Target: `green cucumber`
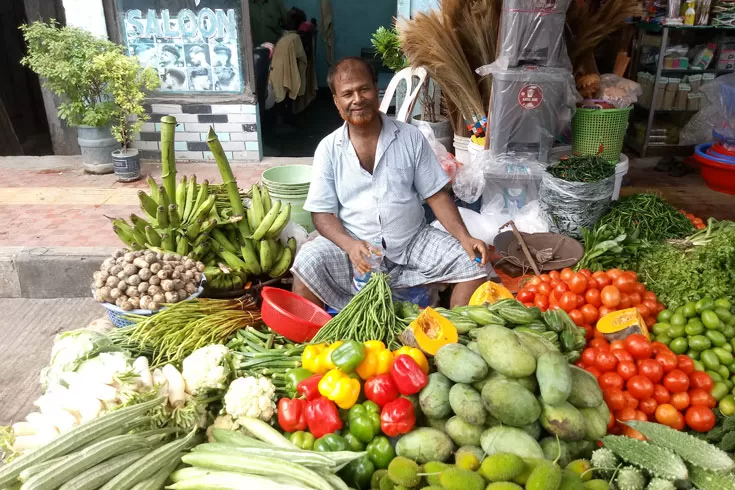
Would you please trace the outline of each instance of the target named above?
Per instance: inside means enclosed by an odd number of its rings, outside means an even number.
[[[138,450],[115,457],[97,465],[78,475],[61,486],[58,490],[94,490],[99,488],[117,475],[123,470],[140,459],[147,455],[151,451],[145,450]]]

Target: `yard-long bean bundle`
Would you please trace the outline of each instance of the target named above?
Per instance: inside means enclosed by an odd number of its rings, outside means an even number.
[[[373,273],[366,286],[357,293],[346,307],[323,327],[319,330],[311,343],[330,342],[341,340],[355,340],[361,342],[372,340],[382,340],[390,349],[399,347],[398,337],[403,329],[403,323],[397,322],[390,288],[388,284],[388,276],[382,273]]]

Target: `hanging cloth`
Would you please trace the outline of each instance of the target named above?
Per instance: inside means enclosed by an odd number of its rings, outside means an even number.
[[[325,55],[328,65],[332,66],[335,62],[334,45],[334,35],[333,14],[331,0],[320,0],[320,11],[319,32],[321,33],[325,50]]]

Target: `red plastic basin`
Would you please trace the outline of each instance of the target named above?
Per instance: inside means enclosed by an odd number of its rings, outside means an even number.
[[[735,195],[735,165],[724,164],[715,161],[706,154],[709,144],[704,145],[699,145],[693,156],[694,160],[700,165],[700,171],[703,178],[709,187],[716,191],[728,194]]]
[[[268,327],[292,341],[300,343],[308,342],[315,336],[319,329],[332,318],[326,311],[300,296],[282,289],[270,287],[264,287],[261,293],[262,301],[261,312],[263,321]]]

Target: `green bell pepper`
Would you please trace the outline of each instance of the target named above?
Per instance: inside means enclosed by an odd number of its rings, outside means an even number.
[[[349,432],[363,442],[368,443],[374,439],[376,435],[380,433],[381,422],[380,417],[380,407],[375,403],[371,401],[367,401],[363,403],[355,405],[349,410]]]
[[[312,376],[313,374],[312,372],[306,369],[302,368],[293,368],[286,371],[286,391],[288,395],[288,398],[296,398],[299,394],[297,391],[297,385],[302,381]]]
[[[366,357],[366,353],[364,345],[356,341],[351,340],[346,341],[331,353],[331,361],[335,366],[345,373],[352,373]]]
[[[354,452],[360,452],[365,450],[365,444],[359,439],[351,433],[348,432],[344,437],[346,441],[348,446],[348,450]]]
[[[351,462],[338,474],[346,482],[348,486],[357,490],[369,490],[371,487],[371,482],[372,476],[375,471],[375,466],[366,455],[363,456]]]
[[[386,469],[395,456],[395,451],[387,437],[381,436],[376,437],[367,445],[366,449],[368,457],[377,469]]]
[[[314,436],[310,432],[300,431],[296,431],[289,436],[289,441],[298,447],[303,450],[312,450],[315,440]]]
[[[344,451],[348,449],[347,441],[341,436],[337,434],[327,434],[318,439],[314,442],[313,449],[314,451],[323,452],[329,452]]]

